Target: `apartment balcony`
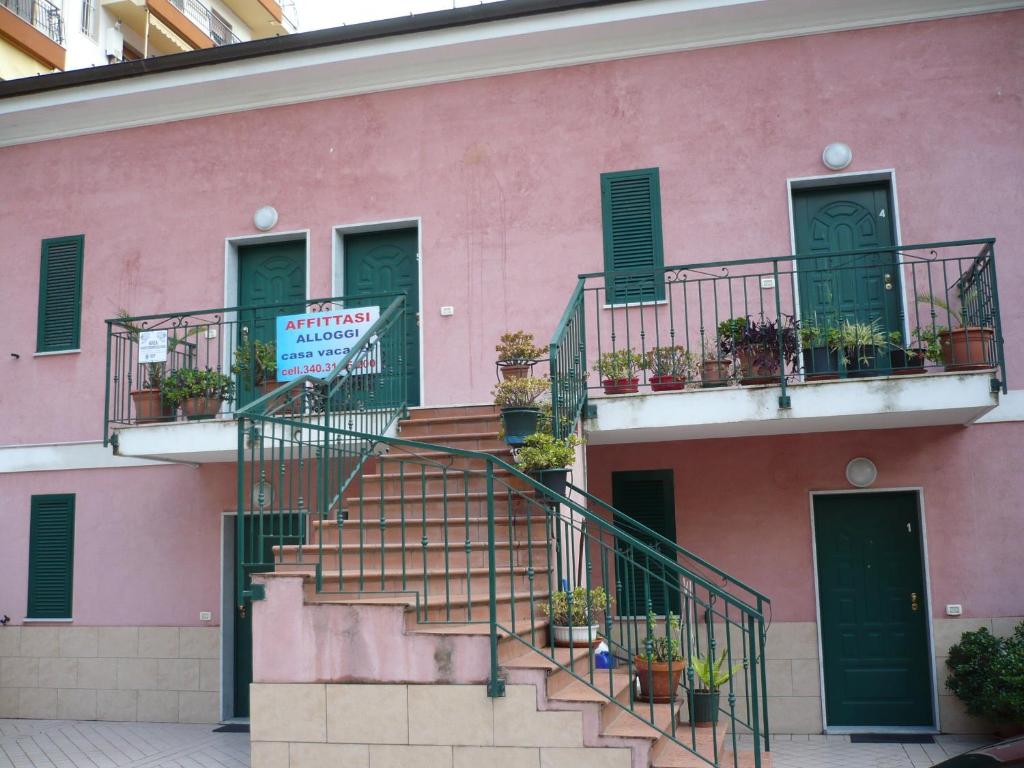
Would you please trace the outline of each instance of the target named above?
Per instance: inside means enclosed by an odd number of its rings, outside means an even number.
[[[393,434],[394,403],[404,403],[405,374],[383,364],[371,374],[362,372],[369,369],[350,354],[335,362],[315,362],[278,380],[276,345],[277,317],[288,315],[348,312],[345,298],[335,297],[296,303],[224,308],[133,317],[123,316],[107,320],[107,346],[104,439],[118,455],[190,463],[235,462],[241,449],[250,457],[283,440],[283,431],[302,433],[302,425],[337,427],[380,434]],[[372,334],[368,348],[359,353],[374,360],[402,361],[398,342],[387,335],[404,309],[404,297],[367,295],[347,303],[352,308],[378,303],[388,311],[365,333]],[[291,425],[248,429],[240,436],[237,418],[242,411],[284,417]]]
[[[48,0],[0,0],[0,40],[48,69],[64,70],[65,59],[63,15],[59,6]],[[20,72],[0,72],[5,77],[37,73],[33,71]]]
[[[277,0],[225,0],[225,3],[249,28],[254,39],[296,32],[296,25],[291,17]]]
[[[212,13],[210,8],[197,0],[103,0],[103,6],[148,43],[147,55],[161,55],[242,42],[239,38],[221,18]]]
[[[708,262],[659,268],[582,275],[551,346],[555,423],[561,431],[581,413],[590,444],[600,444],[970,424],[996,407],[1006,384],[993,240],[988,239],[760,259]]]

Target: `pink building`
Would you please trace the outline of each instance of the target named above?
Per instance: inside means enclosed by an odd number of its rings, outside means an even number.
[[[1021,445],[1024,269],[1014,251],[1024,242],[1024,14],[1019,3],[602,2],[511,1],[0,83],[0,205],[4,226],[0,588],[0,717],[220,722],[252,712],[254,759],[280,766],[304,744],[406,750],[459,749],[532,750],[553,765],[601,747],[611,764],[738,764],[765,759],[766,733],[986,731],[944,686],[946,650],[969,628],[1005,634],[1024,616]],[[565,496],[539,489],[516,469],[491,405],[498,336],[522,327],[542,344],[555,434],[583,437]],[[605,586],[614,605],[592,620],[620,661],[615,673],[595,668],[592,653],[548,648],[546,611],[559,585]],[[683,689],[654,707],[635,689],[633,657],[648,651],[647,611],[662,638],[678,615]],[[347,336],[300,341],[299,378],[274,377],[281,316],[336,317],[367,306],[381,310]],[[694,661],[723,650],[737,672],[721,684],[717,725],[696,730]],[[523,739],[503,734],[497,723],[530,717]],[[394,719],[409,726],[399,734],[372,729]]]

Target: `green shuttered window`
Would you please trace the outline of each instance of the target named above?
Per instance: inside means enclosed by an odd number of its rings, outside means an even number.
[[[664,265],[662,240],[659,172],[657,168],[602,174],[601,181],[605,271],[615,271],[660,268]],[[608,303],[626,303],[664,299],[665,293],[663,273],[654,270],[648,274],[614,278],[606,286]]]
[[[80,331],[84,235],[43,240],[42,247],[37,338],[37,352],[49,352],[78,349],[80,344]]]
[[[71,494],[35,495],[31,500],[31,510],[29,558],[28,618],[64,619],[72,617],[72,598],[75,496]]]

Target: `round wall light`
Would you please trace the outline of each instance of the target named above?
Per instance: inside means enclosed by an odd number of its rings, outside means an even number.
[[[877,478],[877,467],[869,458],[859,457],[849,461],[846,467],[846,477],[849,483],[854,486],[859,488],[863,488],[871,486]]]
[[[852,161],[852,150],[846,143],[838,142],[834,142],[825,147],[822,154],[822,161],[825,166],[831,170],[842,170],[849,166]]]
[[[256,211],[253,217],[254,226],[261,231],[267,231],[273,228],[278,222],[278,213],[274,207],[268,205],[260,208]]]

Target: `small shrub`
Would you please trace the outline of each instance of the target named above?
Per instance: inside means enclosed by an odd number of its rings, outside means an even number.
[[[494,348],[498,354],[498,362],[510,365],[530,365],[545,357],[547,351],[542,347],[535,346],[534,335],[521,330],[519,331],[507,332],[500,337],[500,343]]]
[[[510,407],[524,408],[534,406],[537,399],[550,389],[550,381],[546,378],[523,377],[503,380],[492,391],[495,405],[505,408]]]
[[[208,368],[203,370],[188,368],[182,368],[174,371],[163,378],[160,385],[162,398],[168,403],[174,406],[180,405],[184,400],[198,397],[230,399],[233,393],[234,386],[232,380],[224,374]]]
[[[970,714],[985,718],[995,723],[1024,723],[1024,622],[1020,622],[1009,638],[996,637],[983,627],[976,631],[964,632],[959,642],[950,648],[946,664],[950,672],[946,685],[965,705]]]
[[[590,626],[597,623],[599,617],[612,601],[602,587],[597,587],[589,590],[581,586],[569,591],[557,591],[551,595],[550,604],[541,604],[541,609],[551,620],[553,624],[560,626]]]
[[[560,440],[548,433],[538,432],[526,438],[523,447],[519,449],[515,462],[521,471],[532,472],[550,469],[561,469],[569,467],[575,461],[575,449],[581,443],[574,434],[565,440]]]

